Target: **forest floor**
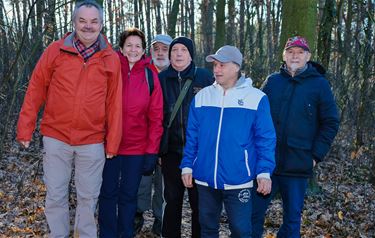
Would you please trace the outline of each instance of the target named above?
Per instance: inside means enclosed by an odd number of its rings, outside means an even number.
[[[355,153],[347,150],[334,147],[325,162],[318,165],[316,169],[316,176],[319,187],[319,191],[308,195],[305,200],[301,229],[302,237],[309,238],[317,237],[322,238],[338,237],[353,238],[366,238],[375,237],[375,187],[367,182],[371,166],[371,158],[366,157],[365,148]],[[27,151],[19,150],[18,145],[14,144],[7,145],[7,154],[2,155],[0,163],[0,237],[46,237],[47,226],[44,214],[44,201],[46,190],[42,180],[42,172],[41,155],[39,146],[35,145]],[[276,233],[282,221],[282,207],[280,199],[275,198],[271,204],[267,214],[265,226],[266,238],[276,237]],[[190,214],[187,201],[185,201],[183,210],[182,237],[190,237]],[[145,212],[145,225],[137,238],[152,237],[151,228],[153,220],[152,212]],[[230,232],[225,217],[221,218],[220,237],[229,237]],[[73,188],[70,198],[71,217],[74,218],[74,208],[75,194]]]

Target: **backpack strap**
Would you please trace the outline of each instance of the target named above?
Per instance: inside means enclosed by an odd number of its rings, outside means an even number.
[[[170,128],[174,119],[177,114],[177,112],[179,109],[182,103],[182,102],[186,95],[188,90],[189,90],[190,86],[195,78],[196,77],[197,67],[195,67],[194,72],[193,79],[187,79],[179,95],[171,113],[170,119],[168,124],[166,128]]]
[[[185,97],[189,89],[192,82],[192,80],[191,79],[187,79],[183,87],[175,104],[172,111],[169,122],[167,128],[170,128],[174,119],[177,114],[177,112],[181,105],[183,100]]]
[[[150,96],[151,96],[154,88],[154,83],[153,74],[152,70],[147,67],[145,67],[145,71],[146,81],[147,82]]]

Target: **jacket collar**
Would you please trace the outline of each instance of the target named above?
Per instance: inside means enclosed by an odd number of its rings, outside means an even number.
[[[182,77],[180,78],[185,79],[189,78],[193,80],[194,80],[195,68],[196,68],[194,62],[192,61],[188,67],[184,70],[180,72],[179,72],[173,68],[171,64],[170,64],[165,72],[166,76],[169,78],[177,78]]]
[[[151,58],[150,57],[146,57],[146,55],[143,55],[139,61],[135,63],[131,71],[134,72],[136,72],[144,70],[145,67],[149,66]],[[122,72],[130,72],[130,69],[128,59],[119,51],[117,51],[121,64],[122,69],[124,70],[126,70]]]
[[[74,32],[67,32],[63,38],[63,43],[60,48],[61,49],[75,54],[79,54],[77,50],[75,49],[74,44],[74,38],[76,33]],[[109,51],[113,50],[112,49],[112,48],[107,40],[103,34],[99,34],[98,38],[99,42],[99,46],[100,50],[97,52],[106,55],[111,53]]]
[[[290,74],[286,67],[285,62],[280,68],[280,73],[284,76],[290,80],[297,82],[302,82],[303,79],[311,77],[320,77],[324,75],[325,73],[325,69],[319,64],[315,62],[309,61],[303,69],[293,77]]]
[[[228,89],[228,90],[239,89],[247,87],[253,87],[252,84],[252,79],[250,78],[246,78],[245,76],[241,76],[237,81],[233,87]],[[220,85],[215,81],[213,84],[213,85],[215,88],[219,88],[223,90],[224,90],[221,85]]]

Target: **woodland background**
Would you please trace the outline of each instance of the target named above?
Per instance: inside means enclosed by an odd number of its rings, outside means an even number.
[[[184,0],[99,0],[105,11],[105,26],[103,32],[116,47],[119,34],[128,27],[135,26],[145,31],[148,43],[155,34],[167,33],[173,37],[183,35],[190,37],[195,41],[196,53],[195,61],[198,66],[208,67],[203,58],[225,44],[236,45],[244,55],[243,71],[253,79],[255,86],[259,87],[267,75],[280,67],[282,49],[287,38],[297,34],[307,37],[311,46],[314,60],[320,62],[327,70],[327,78],[331,83],[341,115],[340,129],[326,162],[319,164],[306,201],[302,229],[302,237],[375,237],[375,124],[375,4],[373,0]],[[37,237],[46,235],[47,228],[43,213],[43,203],[45,188],[41,180],[42,173],[41,169],[40,136],[37,128],[30,150],[23,151],[15,141],[15,126],[30,75],[43,50],[53,41],[60,38],[67,32],[72,30],[71,14],[75,1],[61,0],[0,0],[0,189],[0,237]],[[268,237],[273,237],[281,221],[281,202],[276,198],[270,209],[266,224]],[[224,218],[222,237],[228,237],[227,225]],[[185,209],[184,226],[189,226],[188,209]],[[72,213],[74,210],[74,185],[72,181]],[[183,229],[184,236],[189,237],[189,228]],[[143,235],[147,237],[149,228],[147,223]],[[150,213],[146,219],[153,219]]]

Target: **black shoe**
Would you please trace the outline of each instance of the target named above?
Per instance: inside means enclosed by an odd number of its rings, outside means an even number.
[[[152,231],[155,235],[160,236],[161,236],[162,223],[161,222],[159,219],[155,218],[152,228]]]
[[[140,232],[144,223],[143,213],[139,212],[137,212],[134,219],[134,233],[137,234]]]

